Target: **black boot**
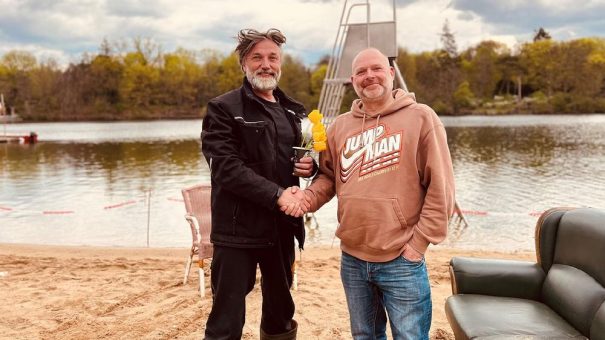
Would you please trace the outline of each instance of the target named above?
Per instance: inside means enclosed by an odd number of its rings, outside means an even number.
[[[291,320],[290,329],[287,331],[283,333],[279,334],[269,334],[265,333],[263,329],[261,327],[260,332],[260,340],[296,340],[297,328],[297,323],[295,320]]]

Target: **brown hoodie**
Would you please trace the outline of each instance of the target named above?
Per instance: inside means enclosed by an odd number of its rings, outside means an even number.
[[[416,103],[414,94],[393,90],[394,103],[379,113],[370,115],[364,112],[362,102],[358,99],[354,101],[350,112],[338,116],[327,132],[329,148],[320,154],[320,172],[308,189],[312,194],[311,210],[315,211],[337,194],[338,198],[338,220],[340,224],[336,232],[341,241],[341,247],[344,252],[366,261],[377,262],[387,262],[401,255],[406,244],[424,255],[429,243],[437,244],[446,237],[448,220],[454,205],[454,181],[452,165],[444,127],[438,117],[430,107]]]

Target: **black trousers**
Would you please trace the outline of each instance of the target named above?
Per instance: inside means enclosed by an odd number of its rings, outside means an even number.
[[[240,339],[245,321],[245,297],[253,289],[256,279],[257,263],[261,270],[262,306],[261,328],[268,334],[279,334],[287,331],[294,314],[295,307],[290,291],[292,280],[292,273],[291,268],[295,258],[293,235],[280,235],[280,240],[271,248],[256,249],[215,246],[211,268],[211,285],[213,296],[213,306],[206,324],[205,339],[210,340],[231,340]]]

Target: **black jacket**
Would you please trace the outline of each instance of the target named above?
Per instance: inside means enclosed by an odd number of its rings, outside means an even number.
[[[259,98],[255,96],[248,81],[244,77],[244,84],[239,89],[233,90],[213,99],[208,103],[207,114],[203,121],[202,135],[202,151],[210,167],[211,175],[211,189],[212,222],[211,241],[215,244],[234,247],[251,248],[271,247],[276,241],[279,229],[291,233],[297,238],[300,249],[304,243],[304,230],[302,218],[285,217],[276,204],[278,187],[277,180],[277,133],[275,123]],[[288,97],[279,88],[273,91],[285,111],[291,124],[295,125],[297,147],[301,140],[301,120],[306,112],[304,106]],[[299,185],[298,177],[291,176],[289,185]]]

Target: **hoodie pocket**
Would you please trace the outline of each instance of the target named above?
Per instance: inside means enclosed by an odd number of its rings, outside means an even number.
[[[401,246],[401,239],[407,224],[400,207],[397,198],[373,198],[369,197],[344,195],[338,198],[338,214],[340,225],[336,232],[336,234],[344,245],[354,247],[363,246],[379,250],[389,250]]]

